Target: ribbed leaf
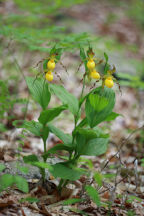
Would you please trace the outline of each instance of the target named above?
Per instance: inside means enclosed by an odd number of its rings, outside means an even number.
[[[77,98],[71,94],[62,86],[54,84],[50,84],[50,88],[54,93],[63,103],[63,104],[67,104],[68,105],[68,109],[75,115],[77,114],[79,108],[79,104]]]
[[[57,128],[53,125],[49,123],[48,126],[48,127],[50,131],[51,132],[57,136],[58,138],[64,142],[64,144],[70,146],[72,143],[72,137],[68,134],[66,134],[58,128]]]
[[[23,121],[19,120],[15,120],[13,123],[13,125],[19,128],[23,128],[29,131],[35,135],[37,136],[41,136],[42,134],[42,124],[33,120],[32,121],[28,121],[24,120]]]
[[[56,152],[60,150],[64,150],[70,152],[74,149],[73,148],[65,145],[63,144],[57,144],[57,145],[48,150],[48,151],[43,155],[45,159],[46,158],[50,155],[49,154],[57,153]]]
[[[54,165],[52,165],[52,169],[50,171],[54,177],[58,177],[64,179],[66,179],[74,181],[80,178],[80,177],[83,173],[82,171],[71,168],[67,166],[62,163],[58,163]]]
[[[86,115],[88,123],[90,126],[92,128],[97,125],[103,121],[109,116],[112,111],[114,107],[115,101],[115,94],[113,90],[111,89],[106,88],[106,86],[103,90],[100,86],[99,88],[95,89],[95,92],[91,93],[87,99],[86,102],[85,107]]]
[[[30,77],[26,77],[26,81],[29,89],[32,95],[32,96],[36,102],[37,101],[40,104],[43,109],[46,109],[50,100],[51,96],[51,95],[49,91],[48,84],[48,83],[44,81],[46,80],[41,79],[37,79]]]
[[[42,111],[38,120],[40,120],[38,121],[44,125],[48,122],[52,121],[54,118],[58,116],[61,112],[67,108],[67,106],[64,105],[57,107]]]
[[[87,142],[85,141],[78,143],[78,142],[77,140],[77,145],[80,145],[79,150],[79,154],[82,155],[97,156],[104,154],[106,151],[107,150],[108,138],[94,138],[96,139],[92,139]],[[84,140],[86,139],[84,138],[83,138]]]
[[[115,120],[119,115],[120,117],[120,114],[113,112],[108,115],[110,116],[106,116],[108,117],[104,120],[106,121],[110,121]]]

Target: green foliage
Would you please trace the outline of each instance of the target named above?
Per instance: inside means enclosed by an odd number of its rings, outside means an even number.
[[[76,144],[79,145],[78,151],[79,155],[97,156],[101,155],[105,153],[107,149],[108,139],[106,138],[94,138],[96,139],[92,139],[87,142],[86,143],[85,139],[80,140],[79,138],[78,141],[80,141]]]
[[[30,132],[37,136],[41,136],[42,134],[42,124],[33,120],[31,121],[30,121],[22,120],[24,121],[18,120],[14,121],[13,120],[13,125],[19,128],[24,128]]]
[[[103,177],[101,173],[97,172],[94,173],[94,178],[97,183],[101,188],[102,185],[102,181]]]
[[[54,93],[63,103],[68,105],[68,109],[75,115],[77,114],[79,108],[79,104],[77,98],[76,98],[71,94],[62,86],[61,86],[54,84],[50,84],[50,88],[52,92],[53,91]]]
[[[138,198],[140,197],[134,196],[130,195],[132,196],[128,196],[130,197],[126,200],[127,203],[131,203],[135,200],[140,201],[138,202],[142,202],[142,199]]]
[[[5,165],[1,163],[0,164],[0,172],[1,172],[5,169]]]
[[[83,211],[79,209],[73,208],[69,209],[73,212],[78,213],[76,214],[81,214],[83,216],[90,216],[88,214]]]
[[[64,200],[62,203],[62,205],[71,205],[76,203],[84,201],[82,200],[84,199],[73,198],[72,199]]]
[[[28,198],[23,198],[19,201],[22,202],[36,203],[39,202],[39,199],[38,199],[34,197],[26,197]]]
[[[43,156],[47,158],[49,155],[49,154],[53,154],[57,152],[57,151],[64,150],[69,152],[73,150],[73,148],[69,146],[62,144],[57,144],[57,145],[48,150]]]
[[[25,178],[24,178],[20,176],[14,176],[14,183],[17,187],[17,188],[23,192],[28,193],[29,189],[28,188],[28,184]]]
[[[138,89],[144,89],[144,83],[141,76],[139,75],[133,75],[129,74],[119,73],[118,75],[121,80],[120,79],[120,84],[124,86],[127,86]]]
[[[16,176],[18,175],[14,176],[9,174],[2,174],[4,175],[0,176],[0,192],[1,192],[9,187],[13,186],[11,185],[16,185],[16,187],[20,190],[25,193],[28,193],[28,184],[26,180],[22,177],[20,176]]]
[[[35,14],[39,13],[44,14],[55,14],[59,8],[64,8],[69,7],[73,5],[78,4],[85,2],[85,0],[69,0],[65,2],[64,2],[61,0],[52,0],[46,1],[48,0],[35,1],[31,0],[27,0],[24,2],[23,2],[20,0],[14,0],[14,1],[18,7],[19,7],[23,10],[25,10]]]
[[[90,97],[87,98],[85,107],[86,115],[88,122],[91,128],[92,128],[98,124],[106,119],[111,113],[114,107],[115,101],[115,94],[113,91],[113,90],[106,88],[103,89],[100,87],[94,90],[96,91],[88,96]]]
[[[41,79],[36,79],[35,81],[35,79],[31,77],[27,77],[26,80],[27,84],[31,94],[35,100],[36,101],[40,104],[43,109],[46,109],[49,103],[51,96],[50,91],[49,93],[49,88],[48,83],[45,83],[45,81]]]
[[[127,212],[127,216],[136,216],[136,215],[135,211],[131,210],[128,210]]]
[[[38,120],[39,120],[40,123],[44,125],[51,121],[58,116],[61,112],[67,108],[67,106],[63,105],[58,107],[57,107],[42,111]]]
[[[24,166],[19,166],[17,167],[22,173],[27,174],[29,172],[29,168]]]
[[[77,169],[66,166],[64,163],[58,163],[54,165],[53,165],[51,170],[50,170],[53,176],[56,177],[62,178],[62,179],[74,181],[80,178],[80,176],[84,173],[80,170],[77,170]]]
[[[120,117],[120,114],[113,112],[112,112],[108,115],[110,116],[106,116],[108,117],[104,120],[106,121],[110,121],[115,120],[119,115]]]
[[[98,207],[101,206],[100,198],[98,193],[96,189],[91,186],[88,186],[88,184],[85,188],[85,189],[87,193],[90,197],[96,204]]]
[[[64,145],[66,145],[70,146],[72,142],[72,136],[71,136],[68,134],[66,134],[58,128],[57,128],[53,125],[49,123],[48,126],[49,130],[59,138],[59,139],[63,141]]]
[[[87,57],[83,48],[79,44],[80,48],[80,55],[85,65],[85,75],[83,81],[82,91],[79,99],[67,91],[63,86],[46,82],[41,79],[34,79],[30,77],[26,78],[27,85],[34,100],[40,104],[42,108],[38,120],[40,122],[34,121],[14,121],[13,124],[18,127],[25,129],[37,136],[43,139],[44,152],[42,156],[43,160],[42,162],[36,155],[31,155],[23,157],[24,162],[30,164],[39,168],[42,175],[43,181],[45,181],[45,169],[48,169],[51,174],[56,178],[61,178],[58,187],[59,192],[69,181],[74,181],[80,178],[81,174],[89,175],[89,170],[78,168],[79,159],[81,155],[94,156],[100,156],[106,152],[109,138],[109,134],[105,134],[97,125],[102,122],[114,120],[119,114],[112,112],[115,104],[115,95],[114,91],[103,86],[94,89],[86,95],[84,95],[85,82],[87,69],[86,62],[87,64]],[[65,110],[69,110],[72,114],[74,119],[74,128],[71,134],[66,134],[60,129],[51,124],[51,122]],[[55,154],[59,157],[59,151],[66,151],[67,156],[64,159],[64,161],[55,164],[47,163],[47,158]],[[50,132],[54,134],[59,138],[61,143],[54,146],[47,151],[46,147],[48,136]],[[97,191],[91,186],[86,186],[86,190],[88,194],[99,207],[100,205],[100,200]],[[52,94],[56,95],[62,103],[59,107],[47,108]],[[62,49],[55,45],[50,51],[50,58],[52,58],[58,53],[56,61],[60,59]],[[94,173],[94,178],[100,187],[102,184],[102,180],[104,177],[98,173]],[[79,117],[82,109],[82,105],[85,105],[85,110],[86,116],[83,120]],[[43,60],[43,66],[44,70],[47,70],[47,60]],[[17,187],[21,188],[21,179],[17,178]],[[108,64],[108,57],[105,53],[106,64]],[[91,170],[93,168],[93,164],[88,163]],[[89,48],[88,53],[93,50]]]
[[[28,156],[24,156],[23,159],[25,163],[30,163],[30,164],[34,162],[38,162],[39,161],[37,156],[35,155],[30,155]]]
[[[130,17],[137,22],[137,24],[141,26],[142,28],[144,24],[144,15],[143,17],[144,11],[144,2],[141,0],[132,0],[132,3],[131,3],[129,8],[127,12]]]
[[[30,0],[26,0],[26,2],[22,2],[21,0],[14,0],[14,6],[16,9],[16,13],[9,13],[5,15],[0,17],[0,23],[1,25],[0,34],[9,39],[11,38],[15,40],[19,44],[24,46],[31,51],[38,51],[45,52],[49,53],[50,51],[49,45],[52,46],[56,43],[63,47],[64,49],[78,48],[79,46],[78,42],[82,44],[82,45],[87,43],[86,41],[89,37],[87,33],[75,34],[71,34],[67,35],[67,28],[60,26],[56,26],[56,22],[58,17],[62,18],[66,16],[62,12],[64,8],[70,7],[73,5],[82,3],[87,0],[70,0],[66,1],[56,0],[51,0],[47,1],[47,0],[38,1]]]
[[[7,80],[0,80],[0,119],[2,120],[6,119],[8,122],[15,118],[16,118],[14,113],[13,110],[15,105],[19,103],[20,104],[24,104],[28,101],[26,99],[22,99],[17,97],[18,96],[14,94],[12,95],[10,94],[9,89],[9,84]],[[0,132],[3,132],[7,130],[6,126],[5,124],[1,122],[0,125]]]

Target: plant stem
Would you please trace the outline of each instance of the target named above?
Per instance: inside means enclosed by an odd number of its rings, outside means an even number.
[[[41,171],[43,182],[45,182],[45,169],[43,168],[42,167]],[[42,138],[43,139],[44,153],[45,155],[46,151],[46,139]],[[43,156],[43,161],[46,162],[46,158],[44,157]],[[45,129],[45,125],[43,125],[43,132]]]
[[[64,181],[65,180],[61,179],[57,188],[58,188],[58,191],[61,192],[62,186],[62,185]]]
[[[44,155],[46,152],[46,141],[43,141],[44,147]],[[44,162],[46,162],[46,159],[44,157]]]
[[[82,91],[80,97],[80,99],[82,99],[84,91],[85,86],[85,82],[86,74],[84,74],[83,83]]]

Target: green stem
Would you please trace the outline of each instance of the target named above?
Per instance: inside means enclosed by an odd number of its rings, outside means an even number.
[[[61,179],[57,188],[58,188],[58,191],[61,192],[62,186],[62,185],[64,181],[65,180]]]
[[[44,155],[46,152],[46,141],[43,141],[44,145]],[[46,162],[46,159],[44,159],[44,162]]]
[[[68,184],[69,180],[67,180],[61,179],[58,186],[58,191],[61,192],[62,187],[66,186]],[[79,103],[79,108],[77,113],[74,117],[75,124],[74,127],[73,132],[74,132],[77,126],[77,123],[79,119],[78,117],[79,115],[80,109],[82,105],[82,103]],[[76,150],[74,153],[74,156],[73,154],[72,156],[72,151],[69,156],[69,162],[71,159],[74,163],[79,157],[79,156]],[[80,102],[83,96],[85,87],[85,83],[86,75],[85,76],[84,74],[83,85],[80,97]],[[72,139],[72,147],[74,144],[75,138],[75,134],[73,134]],[[73,156],[73,158],[71,157]]]
[[[79,106],[79,108],[77,114],[74,119],[75,121],[74,130],[73,130],[74,132],[77,126],[77,123],[79,119],[78,118],[79,112],[82,105],[82,102]],[[80,102],[83,96],[85,85],[86,74],[85,73],[83,80],[83,85],[80,97],[80,101],[79,99]],[[74,145],[75,135],[73,135],[72,143],[72,147]],[[75,151],[74,158],[72,159],[74,159],[76,154],[78,153]]]
[[[82,99],[84,91],[85,85],[86,74],[85,73],[83,80],[83,84],[82,91],[80,97],[80,99]]]
[[[44,183],[45,181],[45,169],[43,168],[41,169],[41,173],[43,181]],[[45,155],[46,151],[46,140],[42,138],[43,139],[44,153]],[[44,157],[43,156],[43,161],[46,162],[46,158]],[[45,125],[43,125],[43,132],[45,129]]]

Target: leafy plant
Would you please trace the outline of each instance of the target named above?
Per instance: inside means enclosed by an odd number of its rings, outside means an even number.
[[[94,54],[90,46],[86,54],[83,48],[80,48],[80,56],[85,65],[85,73],[83,77],[83,85],[80,98],[78,99],[66,90],[63,86],[48,82],[40,78],[36,79],[31,77],[26,78],[27,85],[34,100],[39,103],[42,109],[39,116],[38,121],[14,121],[14,124],[29,131],[43,140],[44,151],[43,158],[43,162],[35,155],[30,155],[23,158],[25,163],[28,163],[39,168],[42,175],[43,182],[45,182],[45,169],[48,169],[55,178],[60,178],[58,189],[61,192],[62,187],[66,186],[69,181],[74,181],[80,178],[81,175],[88,174],[88,170],[79,168],[78,164],[79,158],[83,155],[89,155],[98,156],[103,154],[106,152],[109,138],[109,135],[102,132],[98,126],[101,122],[113,120],[119,115],[114,113],[113,112],[115,101],[115,94],[113,90],[106,87],[106,79],[112,80],[112,75],[113,71],[110,71],[107,56],[105,53],[106,62],[104,70],[104,74],[99,75],[101,78],[97,81],[101,82],[100,79],[102,80],[102,86],[96,87],[88,93],[84,95],[84,93],[87,77],[90,82],[92,80],[91,71],[96,70],[95,67],[97,64],[97,59],[94,58]],[[71,134],[66,134],[60,129],[56,127],[51,123],[53,119],[60,115],[65,110],[69,110],[73,116],[74,120],[74,128]],[[47,163],[47,158],[56,153],[59,157],[59,151],[65,150],[68,154],[70,156],[61,162],[55,164]],[[55,63],[52,67],[52,63],[57,62],[53,56],[57,53],[53,52],[48,59],[47,62],[43,62],[45,76],[47,80],[47,74],[51,74],[50,68],[55,68]],[[50,132],[54,134],[63,142],[51,148],[48,151],[46,146],[49,133]],[[57,96],[62,103],[61,105],[53,108],[48,108],[50,100],[53,94]],[[87,186],[86,189],[89,195],[94,198],[96,194],[95,189]],[[85,118],[81,119],[82,106],[85,106]],[[96,204],[100,206],[100,202],[97,194]],[[89,68],[89,61],[94,61]]]
[[[14,185],[16,185],[17,188],[23,192],[28,193],[28,184],[24,177],[18,176],[19,175],[14,176],[10,174],[3,174],[0,178],[0,192]]]
[[[2,121],[0,124],[0,132],[6,131],[8,126],[11,126],[11,121],[16,118],[16,115],[14,113],[14,107],[17,103],[22,104],[24,104],[28,101],[26,99],[22,99],[17,97],[15,94],[11,95],[10,94],[9,89],[9,85],[7,80],[0,80],[0,111],[0,118]],[[3,121],[5,118],[7,120],[7,124],[4,124]]]

